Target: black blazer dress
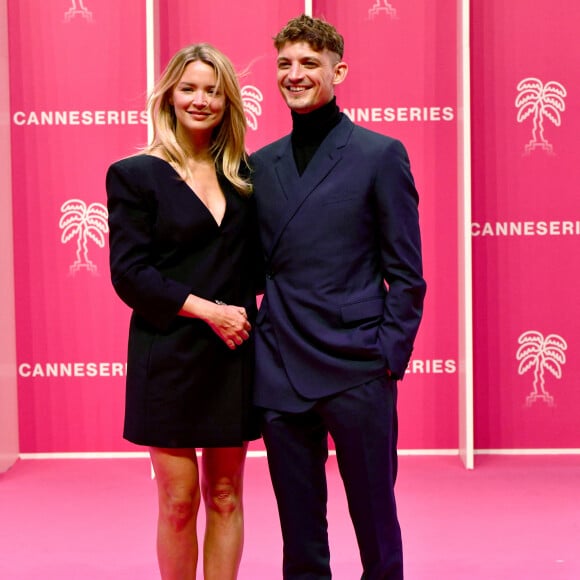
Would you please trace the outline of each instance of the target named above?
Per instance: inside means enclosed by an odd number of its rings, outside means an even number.
[[[123,159],[110,166],[106,179],[110,233],[110,267],[113,286],[120,298],[133,310],[129,327],[124,434],[126,439],[136,444],[159,447],[217,447],[236,446],[259,436],[254,419],[251,390],[253,375],[254,346],[252,337],[236,350],[229,350],[205,322],[177,315],[188,294],[245,307],[252,323],[256,312],[255,284],[257,231],[252,198],[242,198],[225,178],[219,175],[219,181],[226,198],[226,210],[221,225],[217,223],[207,208],[167,161],[145,154]]]

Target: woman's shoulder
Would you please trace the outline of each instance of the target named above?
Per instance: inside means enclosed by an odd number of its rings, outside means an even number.
[[[123,170],[128,170],[137,169],[142,170],[157,166],[158,163],[163,162],[160,158],[144,153],[139,153],[120,159],[111,164],[110,168],[117,168]]]
[[[144,181],[149,182],[167,178],[169,172],[174,173],[172,166],[166,161],[159,157],[146,153],[139,153],[119,160],[110,165],[108,170],[108,174],[115,174],[121,176],[125,176],[133,181],[140,182]]]

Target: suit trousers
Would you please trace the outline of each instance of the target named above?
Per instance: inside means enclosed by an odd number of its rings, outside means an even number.
[[[344,484],[350,516],[354,527],[363,568],[362,580],[403,580],[403,565],[401,533],[397,515],[394,488],[397,471],[397,383],[384,376],[316,402],[306,412],[294,413],[266,410],[263,415],[263,435],[267,451],[270,474],[278,506],[284,546],[283,561],[283,576],[285,580],[325,580],[331,578],[327,517],[327,484],[325,466],[328,455],[328,433],[334,440],[339,471]]]

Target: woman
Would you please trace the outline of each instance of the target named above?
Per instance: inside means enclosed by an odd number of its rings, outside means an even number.
[[[256,312],[254,280],[255,236],[244,141],[246,122],[236,74],[229,60],[213,46],[200,44],[184,48],[174,55],[149,98],[149,108],[154,130],[153,142],[142,153],[114,163],[107,172],[111,277],[116,292],[133,310],[130,323],[124,437],[134,443],[148,446],[157,481],[159,505],[157,552],[162,579],[195,579],[198,554],[196,524],[201,495],[207,512],[203,554],[204,578],[224,580],[236,578],[242,552],[243,534],[242,481],[247,442],[258,437],[252,416],[250,390],[253,367],[253,348],[250,323]],[[202,448],[202,459],[199,467],[195,448]]]

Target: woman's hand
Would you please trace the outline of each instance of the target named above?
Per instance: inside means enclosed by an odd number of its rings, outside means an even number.
[[[215,315],[206,320],[209,325],[212,329],[224,342],[230,349],[234,349],[248,339],[251,326],[247,318],[247,314],[245,308],[238,306],[230,305],[217,301],[216,306]]]
[[[220,301],[212,302],[190,294],[186,300],[179,314],[183,316],[194,318],[198,318],[205,321],[215,333],[232,351],[248,339],[251,326],[247,318],[247,314],[245,308],[238,306],[226,304]]]

